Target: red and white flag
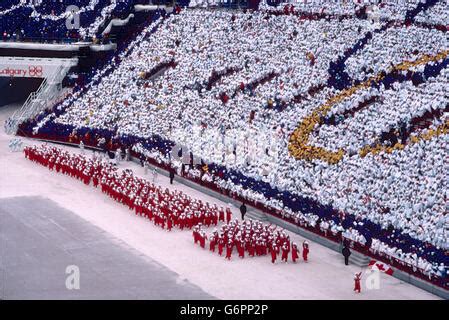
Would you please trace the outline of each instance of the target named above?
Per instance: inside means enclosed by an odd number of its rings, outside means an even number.
[[[393,270],[390,266],[382,262],[374,260],[371,260],[368,266],[370,269],[376,268],[381,272],[383,272],[389,275],[392,275],[394,271]]]

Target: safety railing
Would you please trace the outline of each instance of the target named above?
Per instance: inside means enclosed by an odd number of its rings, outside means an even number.
[[[5,132],[8,134],[16,134],[19,124],[38,115],[41,112],[52,105],[57,100],[60,95],[61,89],[61,83],[70,67],[60,65],[49,79],[45,78],[37,90],[29,95],[27,99],[20,109],[15,112],[5,123]]]

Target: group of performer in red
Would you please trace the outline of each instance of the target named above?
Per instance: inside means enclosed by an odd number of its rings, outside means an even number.
[[[198,199],[193,199],[179,190],[171,192],[168,188],[164,189],[149,182],[144,179],[134,176],[132,170],[126,169],[120,172],[113,164],[98,158],[88,158],[83,155],[71,154],[58,148],[45,145],[39,147],[35,146],[24,148],[25,157],[46,167],[78,179],[88,185],[92,182],[94,187],[100,186],[102,191],[116,201],[126,205],[137,214],[152,220],[154,224],[170,231],[174,226],[182,230],[186,228],[191,229],[199,223],[206,226],[217,225],[219,221],[231,222],[232,214],[229,208],[225,210],[214,204],[213,206]]]
[[[289,235],[283,230],[271,224],[265,224],[259,221],[247,220],[240,222],[236,219],[232,220],[232,214],[229,208],[225,210],[215,204],[212,206],[197,199],[193,199],[180,191],[170,191],[133,175],[132,171],[128,169],[119,172],[115,165],[100,158],[89,158],[83,155],[73,154],[58,148],[43,144],[42,146],[24,147],[25,158],[56,171],[78,179],[87,185],[100,186],[102,191],[114,200],[126,205],[137,214],[152,220],[154,224],[170,231],[174,226],[182,230],[186,228],[193,230],[194,243],[205,249],[207,240],[209,240],[209,251],[216,252],[221,256],[225,255],[225,259],[231,260],[234,247],[240,258],[244,258],[246,253],[249,257],[260,256],[269,256],[273,264],[277,262],[279,255],[281,261],[287,263],[290,256],[293,263],[298,262],[300,251],[296,243],[290,241]],[[354,277],[354,292],[361,293],[361,273],[356,273]],[[305,240],[302,244],[302,257],[304,261],[308,261],[309,243]],[[217,226],[219,221],[223,222],[219,232],[216,227],[211,235],[207,237],[204,227]]]
[[[98,177],[96,174],[94,165],[95,161],[81,156],[73,156],[68,152],[45,144],[40,147],[35,146],[31,147],[25,147],[24,149],[25,157],[32,161],[33,161],[47,167],[52,171],[60,172],[82,181],[88,186],[92,178],[95,185],[98,185]],[[112,170],[117,169],[112,166],[109,167]]]
[[[287,262],[290,255],[293,262],[298,260],[300,253],[298,246],[290,241],[289,235],[283,230],[278,230],[276,226],[264,224],[253,220],[245,220],[241,222],[232,219],[231,209],[218,208],[216,204],[212,206],[197,199],[192,198],[178,190],[170,191],[133,175],[132,171],[128,169],[119,171],[115,165],[98,157],[89,158],[81,154],[72,154],[59,148],[43,144],[42,146],[24,147],[25,157],[48,168],[81,180],[87,185],[91,184],[116,201],[125,205],[137,215],[150,219],[156,225],[169,231],[174,227],[181,229],[193,229],[194,243],[199,243],[202,248],[206,248],[206,240],[209,239],[209,249],[214,253],[216,248],[219,255],[225,254],[225,258],[230,260],[235,247],[240,258],[245,258],[245,251],[250,257],[271,255],[271,260],[274,264],[280,255],[280,261]],[[221,227],[220,232],[216,229],[208,239],[203,227],[217,226],[220,221],[224,223]],[[309,250],[308,244],[305,240],[302,246],[302,258],[307,261]]]
[[[193,236],[195,244],[199,243],[202,248],[206,248],[206,240],[209,240],[209,250],[214,253],[216,250],[221,257],[225,253],[225,259],[231,260],[234,247],[235,247],[239,258],[245,258],[245,251],[249,257],[270,255],[272,264],[276,263],[279,255],[281,261],[287,263],[290,255],[293,262],[296,263],[300,255],[300,251],[296,243],[290,241],[289,235],[283,230],[279,230],[276,226],[265,224],[259,221],[249,220],[245,220],[240,222],[236,219],[228,223],[221,225],[220,233],[216,228],[208,238],[202,224],[196,225],[193,229]],[[305,263],[308,260],[309,248],[308,242],[304,241],[302,245],[302,256]]]

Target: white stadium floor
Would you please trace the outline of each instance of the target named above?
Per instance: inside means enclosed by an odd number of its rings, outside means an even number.
[[[100,190],[85,186],[77,180],[50,171],[25,159],[22,153],[9,152],[8,143],[11,138],[3,132],[3,122],[18,106],[0,107],[0,122],[2,126],[0,134],[0,240],[11,235],[12,224],[28,219],[19,215],[34,215],[26,210],[13,213],[2,208],[2,204],[20,200],[13,197],[34,197],[45,198],[63,208],[61,215],[72,214],[85,221],[81,224],[64,224],[65,232],[75,237],[82,225],[98,235],[99,240],[107,236],[112,247],[121,241],[120,253],[115,252],[117,259],[128,259],[127,255],[136,253],[150,262],[139,262],[142,267],[127,269],[125,265],[120,273],[113,269],[115,281],[108,281],[106,290],[95,290],[87,293],[82,290],[89,287],[87,283],[83,286],[83,265],[88,271],[97,269],[110,260],[97,259],[77,261],[77,255],[67,255],[64,250],[66,238],[62,238],[54,255],[45,255],[46,263],[40,267],[47,266],[56,272],[55,266],[69,265],[80,263],[80,290],[70,293],[70,298],[131,298],[141,294],[140,298],[154,297],[141,288],[128,294],[128,290],[138,278],[148,285],[154,280],[160,288],[168,288],[159,298],[180,298],[189,299],[214,297],[220,299],[433,299],[438,297],[387,275],[381,274],[380,289],[368,290],[362,280],[362,294],[353,293],[353,274],[362,270],[355,266],[344,266],[342,255],[315,243],[310,244],[310,262],[293,264],[277,263],[273,265],[268,257],[246,258],[242,260],[234,256],[230,262],[193,244],[192,232],[175,230],[169,233],[155,226],[149,221],[134,215],[126,208],[102,194]],[[27,277],[39,277],[33,264],[23,265],[19,268],[12,268],[25,262],[20,252],[7,257],[18,261],[3,261],[0,266],[5,286],[0,288],[0,299],[28,297],[27,290],[34,292],[34,298],[61,298],[59,284],[45,283],[45,291],[39,291],[43,284],[35,279],[29,279],[30,286],[16,286],[13,295],[10,286],[14,286],[14,278],[27,281]],[[178,189],[190,195],[222,206],[226,204],[179,183],[175,182],[170,188]],[[23,232],[27,228],[14,228],[19,233],[21,229],[23,234],[14,233],[14,239],[21,239],[33,246],[39,247],[40,242],[25,241],[35,233]],[[131,168],[139,177],[145,174],[136,163],[121,163],[120,168]],[[41,234],[43,238],[51,238],[63,233],[54,229]],[[155,183],[169,187],[168,178],[159,175]],[[299,244],[304,238],[290,233],[291,239]],[[48,274],[47,281],[66,281]],[[171,297],[167,292],[174,292],[173,286],[179,286],[179,292]],[[24,139],[24,145],[30,145],[40,142]],[[0,251],[0,261],[6,259],[4,251]],[[239,216],[237,208],[231,207],[235,217]],[[24,256],[29,248],[21,244]],[[105,294],[111,290],[118,293],[114,295]],[[23,202],[37,198],[22,198]],[[95,256],[95,246],[91,252],[91,256]],[[40,218],[48,216],[40,212]],[[16,274],[20,269],[22,278]],[[8,214],[10,219],[1,219]],[[160,278],[167,277],[167,283]],[[79,150],[71,148],[72,153]],[[151,262],[152,266],[144,266]]]

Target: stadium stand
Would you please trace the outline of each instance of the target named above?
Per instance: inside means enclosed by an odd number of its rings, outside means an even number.
[[[38,41],[74,41],[91,39],[94,37],[101,38],[102,27],[105,27],[107,21],[113,18],[125,18],[133,11],[134,5],[144,2],[141,0],[105,0],[45,1],[41,0],[31,1],[24,1],[6,0],[0,8],[0,24],[3,35],[3,40]],[[67,19],[71,20],[73,16],[71,11],[66,9],[70,6],[76,6],[79,10],[75,12],[80,16],[80,27],[72,30],[67,29],[66,24]]]
[[[430,0],[424,3],[396,5],[382,4],[378,7],[380,19],[374,23],[367,18],[366,7],[352,3],[346,7],[297,4],[261,3],[259,11],[202,9],[203,5],[191,2],[191,9],[181,10],[160,18],[144,30],[103,68],[98,68],[83,86],[76,86],[68,98],[36,117],[20,125],[19,134],[39,138],[97,146],[107,149],[132,148],[134,156],[165,168],[174,168],[185,177],[238,199],[247,201],[253,206],[336,241],[348,238],[356,249],[426,280],[447,288],[448,242],[447,191],[448,117],[448,79],[447,10],[443,1]],[[176,145],[182,152],[174,154],[171,149]]]

